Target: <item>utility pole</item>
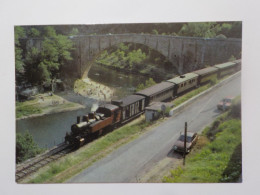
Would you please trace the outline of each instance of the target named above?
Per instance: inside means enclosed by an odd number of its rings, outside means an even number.
[[[187,122],[185,122],[184,136],[184,146],[183,159],[183,165],[185,165],[186,150],[186,146],[187,134]]]

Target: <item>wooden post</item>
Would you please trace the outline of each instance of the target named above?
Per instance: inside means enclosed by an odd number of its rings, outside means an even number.
[[[184,146],[183,159],[183,165],[185,165],[186,150],[186,146],[187,134],[187,122],[185,122],[184,136]]]

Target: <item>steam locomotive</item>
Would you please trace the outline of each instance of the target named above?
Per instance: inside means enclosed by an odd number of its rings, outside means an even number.
[[[144,113],[146,107],[153,102],[164,101],[177,97],[196,87],[207,83],[216,78],[221,78],[227,75],[233,74],[241,69],[241,60],[236,60],[236,61],[220,64],[202,69],[173,78],[150,87],[118,100],[112,100],[110,104],[106,104],[99,106],[97,110],[94,112],[89,113],[81,118],[77,116],[77,123],[72,125],[70,133],[66,133],[65,142],[77,148],[83,145],[89,140],[102,134],[103,130],[112,129],[118,126],[126,123]]]

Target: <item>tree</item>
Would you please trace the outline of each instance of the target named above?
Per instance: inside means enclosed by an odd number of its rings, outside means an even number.
[[[153,29],[152,32],[152,34],[158,35],[159,34],[157,30],[155,29]]]
[[[40,82],[41,80],[41,74],[39,70],[39,65],[41,61],[41,58],[40,53],[38,49],[34,47],[33,47],[26,53],[26,57],[24,61],[25,66],[24,67],[25,71],[25,75],[28,82],[33,83],[41,84],[37,82]]]
[[[72,28],[70,35],[69,33],[70,36],[74,36],[79,34],[78,28]]]
[[[66,36],[62,35],[57,35],[53,27],[48,26],[45,30],[46,30],[46,36],[43,42],[42,55],[42,59],[45,61],[42,61],[42,67],[46,67],[47,71],[49,71],[49,76],[50,74],[51,79],[53,79],[57,77],[57,73],[60,72],[60,67],[64,66],[66,61],[71,60],[72,60],[71,54],[70,52],[73,48],[73,44],[71,40],[69,40]]]
[[[30,28],[32,29],[29,29],[28,33],[27,33],[29,37],[33,38],[40,37],[40,31],[35,28]]]
[[[146,83],[144,84],[142,83],[137,86],[136,91],[139,91],[152,86],[156,84],[156,82],[151,78],[150,78],[144,82]]]
[[[25,68],[28,81],[33,84],[41,84],[46,83],[50,84],[52,80],[58,78],[58,75],[61,71],[61,67],[64,67],[67,61],[72,59],[70,51],[73,49],[73,45],[72,41],[67,38],[67,37],[63,35],[57,34],[54,28],[50,26],[44,28],[45,35],[44,33],[44,42],[43,40],[41,51],[34,47],[29,50],[26,55],[25,62],[26,66]],[[36,32],[35,30],[32,31]]]
[[[137,49],[139,50],[133,50],[133,51],[128,53],[127,57],[127,61],[129,64],[130,69],[132,69],[135,67],[133,66],[142,62],[142,61],[146,59],[146,54],[144,52],[143,53],[141,49]]]
[[[44,150],[40,148],[39,147],[34,141],[32,135],[28,132],[30,131],[26,131],[24,135],[17,133],[16,138],[16,163],[18,163],[33,157],[42,152]]]
[[[205,22],[199,23],[196,22],[192,23],[184,24],[180,31],[179,31],[178,35],[183,36],[190,36],[199,37],[212,38],[216,36],[221,29],[221,26],[215,22]]]
[[[15,64],[16,74],[18,74],[22,72],[23,70],[24,64],[22,58],[22,53],[23,51],[20,46],[20,42],[19,40],[20,38],[24,38],[26,34],[25,35],[25,31],[24,28],[19,26],[15,26],[14,30],[15,32]]]

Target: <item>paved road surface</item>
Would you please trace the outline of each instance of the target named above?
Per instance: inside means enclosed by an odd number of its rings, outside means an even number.
[[[192,131],[197,132],[203,129],[207,125],[211,123],[220,114],[215,105],[225,96],[236,96],[241,94],[241,75],[225,85],[214,90],[203,97],[200,98],[180,112],[179,114],[156,127],[143,135],[139,138],[121,147],[110,154],[106,157],[97,162],[79,174],[67,181],[69,183],[82,183],[86,182],[91,183],[115,183],[136,182],[140,174],[147,170],[160,160],[166,157],[171,158],[171,151],[173,144],[178,137],[180,133],[184,128],[184,122],[188,121],[188,131]]]

